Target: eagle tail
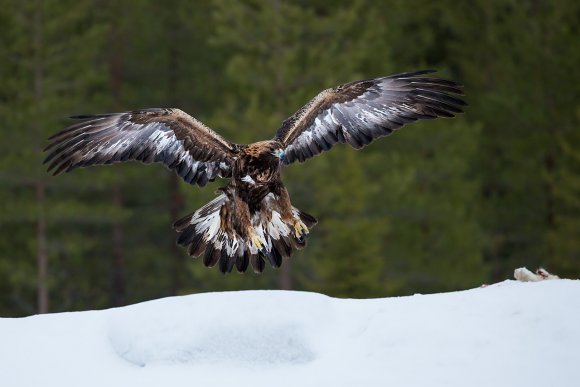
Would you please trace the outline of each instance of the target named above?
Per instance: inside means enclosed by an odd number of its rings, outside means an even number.
[[[187,247],[187,253],[193,257],[198,257],[204,252],[208,252],[204,257],[204,263],[214,262],[211,266],[215,265],[214,260],[219,260],[221,251],[217,251],[213,246],[213,240],[217,239],[221,226],[220,208],[229,200],[225,194],[221,194],[213,200],[193,213],[187,215],[175,222],[172,227],[180,234],[177,238],[177,244]]]
[[[270,210],[266,215],[260,211],[256,212],[251,219],[253,228],[263,248],[259,251],[252,243],[248,235],[241,235],[234,229],[232,217],[236,217],[232,202],[226,193],[222,193],[213,200],[196,211],[185,216],[174,223],[174,227],[178,233],[177,244],[187,248],[188,254],[193,257],[203,256],[203,262],[205,266],[212,267],[218,264],[221,273],[230,273],[235,266],[238,272],[245,272],[250,265],[256,273],[261,273],[265,268],[267,261],[273,268],[281,267],[284,258],[289,258],[292,254],[294,248],[301,249],[306,245],[305,237],[296,237],[294,233],[293,224],[283,221],[279,212]],[[292,207],[292,214],[309,228],[317,223],[315,218],[304,212]]]
[[[231,207],[231,203],[226,194],[222,193],[206,205],[176,221],[173,226],[178,233],[177,244],[187,248],[188,254],[193,257],[203,256],[203,262],[205,266],[212,267],[219,263],[220,272],[230,273],[235,265],[239,271],[245,271],[250,260],[250,256],[244,247],[243,239],[233,230],[228,231],[223,227],[224,223],[222,218],[225,212],[221,209]]]

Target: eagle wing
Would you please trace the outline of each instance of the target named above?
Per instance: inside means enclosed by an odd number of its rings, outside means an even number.
[[[229,142],[199,121],[178,109],[164,108],[162,109],[149,109],[119,113],[80,116],[72,117],[86,120],[71,126],[49,138],[50,143],[44,150],[50,152],[43,163],[51,162],[47,170],[54,175],[81,167],[132,160],[137,160],[147,163],[160,162],[175,172],[188,183],[202,186],[218,177],[230,177],[234,158],[237,151],[237,145]]]
[[[353,82],[323,91],[284,122],[277,132],[275,139],[283,144],[286,165],[297,160],[301,162],[331,148],[337,143],[347,143],[357,149],[364,147],[377,138],[391,134],[394,130],[408,123],[421,119],[431,119],[439,117],[453,117],[457,113],[461,113],[466,103],[451,94],[463,94],[461,85],[445,79],[424,76],[435,71],[425,70],[416,72],[399,74],[381,78]]]

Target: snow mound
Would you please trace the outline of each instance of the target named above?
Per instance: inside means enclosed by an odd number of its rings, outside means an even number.
[[[316,331],[317,321],[322,319],[321,311],[329,310],[329,299],[317,295],[276,292],[240,292],[236,293],[217,293],[156,301],[154,309],[148,303],[130,307],[130,318],[126,311],[120,310],[112,316],[108,328],[108,335],[112,346],[120,357],[136,365],[143,366],[155,363],[241,363],[258,365],[300,364],[312,361],[316,357],[310,345],[314,338],[309,336]],[[317,313],[304,314],[302,308],[306,298],[311,308],[316,307]]]
[[[42,315],[16,319],[0,318],[0,386],[7,386],[184,386],[318,386],[322,385],[345,386],[577,386],[577,369],[580,359],[580,281],[555,280],[532,283],[508,281],[487,287],[452,293],[368,300],[335,299],[314,293],[271,291],[253,291],[214,293],[168,298],[110,310]]]

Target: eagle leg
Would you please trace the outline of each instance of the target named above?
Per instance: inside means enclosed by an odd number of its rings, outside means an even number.
[[[290,199],[287,189],[283,185],[281,182],[273,187],[273,192],[278,195],[278,200],[277,204],[283,219],[289,226],[293,224],[294,235],[299,244],[303,245],[309,233],[308,226],[302,221],[301,216],[302,212],[298,210],[294,211]],[[317,222],[315,220],[311,225],[313,225]],[[314,219],[310,216],[307,217]]]

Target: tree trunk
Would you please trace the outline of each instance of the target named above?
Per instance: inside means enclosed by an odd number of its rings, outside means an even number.
[[[174,295],[178,294],[183,284],[184,263],[185,261],[183,251],[176,245],[176,234],[172,228],[169,235],[170,251],[172,260],[171,277],[171,294]],[[184,198],[179,188],[178,176],[172,172],[169,177],[169,211],[170,221],[172,222],[178,219],[182,210],[184,202]]]
[[[181,103],[178,89],[179,76],[180,52],[178,51],[179,33],[180,24],[176,24],[172,13],[176,7],[173,3],[171,8],[166,10],[165,29],[170,43],[168,47],[167,90],[167,101],[173,107],[177,107]],[[171,295],[177,295],[183,284],[183,274],[185,270],[184,264],[185,262],[183,251],[176,245],[176,234],[173,229],[169,229],[169,251],[172,262],[171,269]],[[168,177],[168,208],[170,221],[172,222],[180,218],[184,205],[184,197],[180,190],[178,177],[175,173],[171,173]]]
[[[44,212],[45,196],[45,183],[39,180],[36,184],[36,198],[38,211],[36,229],[37,251],[37,293],[38,313],[47,313],[49,309],[48,280],[48,256],[47,249],[46,226],[46,221]]]
[[[38,313],[47,313],[49,309],[48,280],[48,260],[46,230],[45,207],[45,195],[46,187],[43,179],[39,176],[35,186],[35,194],[37,205],[37,214],[36,233],[37,249],[36,253],[37,259],[37,297]],[[34,93],[35,109],[37,116],[41,116],[43,108],[44,78],[44,73],[42,52],[43,46],[42,36],[43,22],[43,7],[42,0],[36,0],[34,8],[34,33],[33,38],[34,60]],[[37,126],[36,130],[40,138],[42,137],[41,132],[41,128]]]
[[[125,261],[123,245],[124,235],[123,225],[122,221],[116,221],[113,225],[111,234],[112,240],[113,265],[111,302],[112,306],[121,306],[126,304],[126,288]],[[113,22],[109,36],[110,42],[109,73],[113,110],[117,111],[121,106],[121,94],[123,79],[123,63],[122,59],[123,47],[123,43],[118,20]],[[123,197],[123,190],[120,182],[116,182],[113,188],[112,195],[112,202],[113,206],[117,212],[121,212],[124,204]],[[113,14],[119,14],[119,8],[123,5],[112,3]]]
[[[112,234],[113,266],[112,289],[113,291],[111,299],[112,306],[122,306],[126,304],[126,289],[125,264],[123,244],[124,236],[122,222],[117,220],[113,225]],[[113,188],[113,206],[116,212],[120,212],[123,207],[123,195],[121,187],[117,184]]]

